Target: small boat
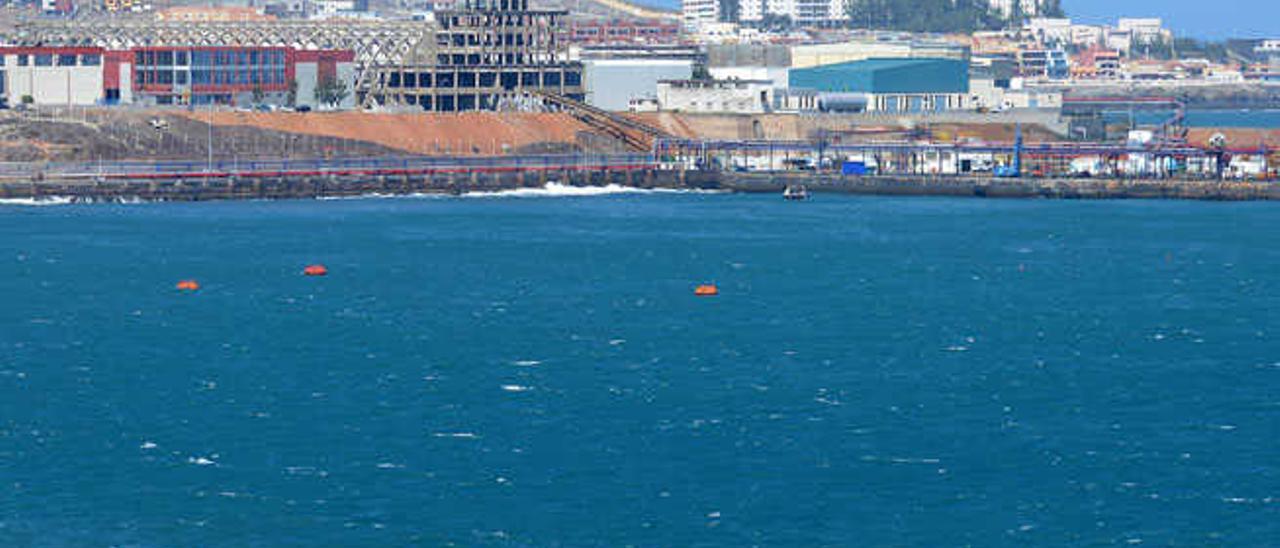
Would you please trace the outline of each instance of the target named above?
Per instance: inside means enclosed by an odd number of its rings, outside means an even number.
[[[785,189],[783,195],[784,199],[789,200],[805,200],[809,198],[809,194],[806,187],[802,185],[788,185]]]

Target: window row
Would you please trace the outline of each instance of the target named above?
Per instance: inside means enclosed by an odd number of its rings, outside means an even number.
[[[474,73],[476,72],[440,73],[434,76],[427,72],[393,72],[385,75],[386,85],[390,88],[489,88],[499,84],[506,89],[513,89],[517,87],[559,86],[562,82],[567,86],[581,86],[581,73],[570,71],[565,73],[555,72],[540,73],[536,72],[504,72],[500,74],[492,72]]]
[[[71,54],[37,54],[33,55],[23,54],[18,54],[16,57],[17,66],[31,66],[29,65],[49,67],[47,66],[54,66],[56,60],[56,66],[101,66],[101,56],[98,54],[85,54],[81,55]],[[0,56],[0,65],[3,65],[3,56]]]
[[[156,84],[161,85],[185,85],[189,83],[193,85],[235,85],[252,84],[273,85],[286,84],[286,74],[284,70],[203,70],[197,69],[189,72],[185,71],[157,70],[142,70],[136,71],[136,81],[142,85]]]
[[[181,50],[173,51],[164,50],[160,51],[135,51],[134,61],[137,66],[180,66],[251,65],[284,65],[286,61],[286,53],[282,50],[200,50],[191,51]]]

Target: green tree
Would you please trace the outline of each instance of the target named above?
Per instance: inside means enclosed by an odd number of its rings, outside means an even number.
[[[349,94],[349,90],[345,84],[335,78],[326,78],[319,82],[315,90],[315,99],[318,103],[330,106],[335,107],[345,100]]]
[[[1062,5],[1062,0],[1048,0],[1041,6],[1041,13],[1044,17],[1055,18],[1062,18],[1066,17],[1066,13]]]
[[[1187,37],[1175,38],[1172,49],[1178,57],[1183,59],[1194,58],[1204,58],[1217,63],[1224,63],[1229,61],[1230,55],[1226,44],[1222,42],[1203,41]]]
[[[968,32],[997,29],[1004,25],[1002,19],[991,11],[987,2],[983,0],[851,0],[846,9],[849,16],[849,23],[852,27],[880,30],[895,30],[915,32]]]

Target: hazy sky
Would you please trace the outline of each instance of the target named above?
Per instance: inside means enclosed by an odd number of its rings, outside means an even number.
[[[1088,23],[1112,23],[1120,16],[1144,17],[1149,16],[1162,17],[1178,36],[1186,35],[1203,38],[1249,37],[1262,38],[1280,38],[1280,0],[1063,0],[1064,7],[1073,18]],[[635,0],[639,3],[680,9],[681,0]]]
[[[1063,5],[1069,15],[1084,22],[1113,22],[1119,16],[1143,17],[1150,16],[1161,17],[1176,34],[1212,38],[1241,37],[1265,37],[1280,38],[1280,0],[1064,0]]]

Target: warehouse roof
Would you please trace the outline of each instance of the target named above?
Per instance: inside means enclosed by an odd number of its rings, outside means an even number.
[[[790,73],[790,86],[796,88],[810,88],[828,92],[907,93],[968,93],[968,69],[965,62],[951,59],[933,58],[875,58],[871,59],[800,69],[793,69]]]

